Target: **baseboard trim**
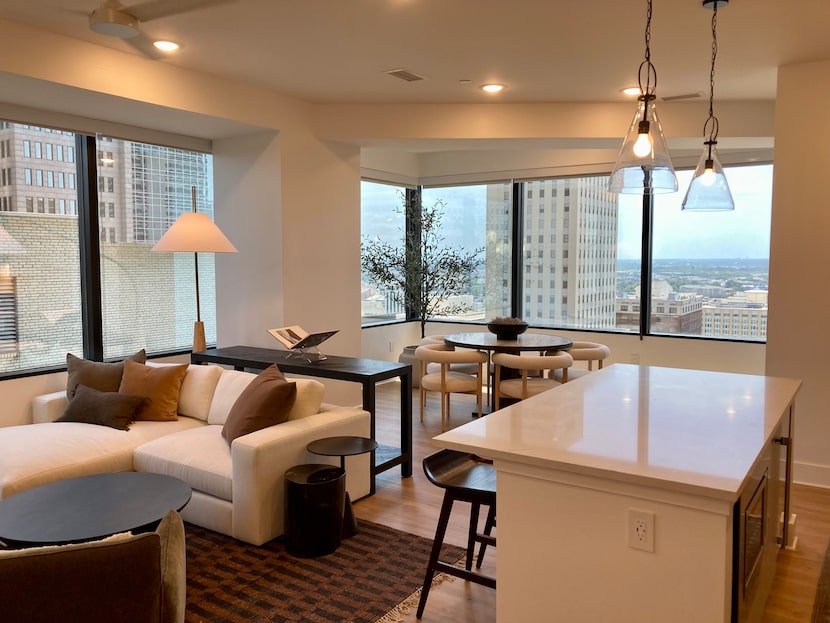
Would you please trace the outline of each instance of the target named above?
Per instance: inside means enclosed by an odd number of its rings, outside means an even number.
[[[801,484],[826,488],[830,488],[830,465],[823,465],[799,462],[794,462],[793,467],[793,482]]]

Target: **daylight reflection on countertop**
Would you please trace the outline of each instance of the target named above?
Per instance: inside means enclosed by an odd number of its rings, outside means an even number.
[[[723,499],[734,499],[751,468],[802,384],[800,380],[740,374],[621,364],[617,363],[437,436],[436,445],[478,454],[489,458],[588,474],[639,484],[685,490]]]

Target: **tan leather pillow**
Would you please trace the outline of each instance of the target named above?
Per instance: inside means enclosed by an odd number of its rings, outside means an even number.
[[[68,376],[67,381],[67,400],[72,400],[78,385],[82,384],[90,388],[103,392],[117,392],[122,378],[124,367],[124,362],[109,363],[85,360],[68,353],[66,359]],[[126,359],[143,364],[146,360],[146,354],[144,348]]]
[[[124,372],[119,389],[119,393],[138,395],[147,397],[147,401],[136,413],[135,420],[168,421],[177,420],[178,399],[181,385],[188,368],[188,364],[160,367],[148,366],[128,360],[124,362]]]
[[[252,380],[239,396],[231,408],[222,430],[222,435],[230,445],[234,439],[255,431],[286,421],[296,399],[296,383],[287,381],[276,365],[272,365]]]

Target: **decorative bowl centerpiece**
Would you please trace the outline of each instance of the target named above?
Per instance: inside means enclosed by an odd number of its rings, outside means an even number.
[[[516,340],[520,334],[526,331],[528,324],[519,318],[509,317],[502,317],[493,319],[487,323],[488,330],[497,336],[498,340]]]

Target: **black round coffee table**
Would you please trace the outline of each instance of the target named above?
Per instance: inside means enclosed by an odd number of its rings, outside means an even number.
[[[341,469],[345,470],[345,457],[374,451],[378,447],[378,443],[372,439],[354,436],[336,436],[314,440],[307,445],[307,451],[321,456],[339,456]],[[348,538],[358,533],[358,526],[349,495],[347,490],[345,497],[343,528],[343,537]]]
[[[137,472],[121,472],[80,477],[55,482],[27,490],[0,501],[0,541],[11,547],[24,547],[75,543],[99,539],[121,532],[152,530],[171,508],[179,511],[189,502],[192,491],[188,484],[176,478],[160,474]]]

